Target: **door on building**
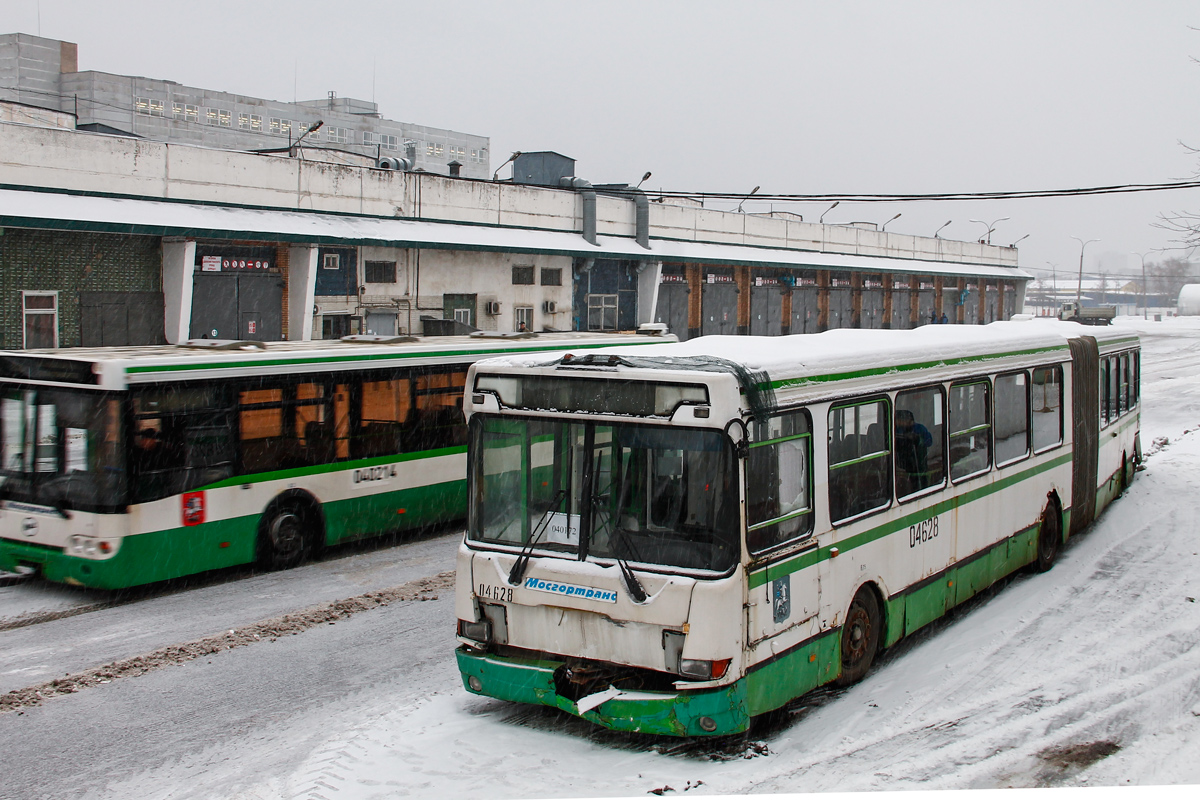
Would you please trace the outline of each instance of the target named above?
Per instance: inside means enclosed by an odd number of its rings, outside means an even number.
[[[737,305],[738,291],[730,273],[727,282],[716,280],[702,284],[701,335],[735,335],[737,331]],[[705,278],[724,279],[724,275],[710,275]]]
[[[835,279],[837,283],[832,283],[829,292],[829,302],[830,306],[828,324],[828,329],[846,328],[852,326],[853,316],[853,299],[849,278],[844,279]]]
[[[865,289],[861,290],[862,308],[860,327],[866,329],[878,329],[882,327],[883,307],[883,290],[877,288]]]
[[[891,325],[891,329],[909,329],[913,327],[912,318],[911,319],[913,293],[906,288],[893,289],[892,300],[893,305]]]
[[[164,344],[164,301],[162,292],[80,292],[80,345],[85,347],[98,346],[123,346]]]
[[[776,336],[782,333],[782,304],[783,296],[780,287],[775,280],[763,285],[755,285],[751,287],[751,309],[750,334],[761,336]]]
[[[792,293],[792,313],[789,333],[794,334],[813,333],[818,332],[819,306],[819,297],[818,290],[810,285],[802,288],[795,288]]]
[[[443,319],[451,319],[469,326],[476,328],[477,312],[477,294],[443,294]]]
[[[681,274],[677,277],[664,275],[660,284],[655,313],[655,322],[666,324],[669,332],[676,335],[681,342],[688,338],[688,307],[689,289]]]
[[[386,336],[394,336],[397,332],[398,312],[389,310],[367,309],[364,321],[365,333],[373,335]]]
[[[194,338],[239,339],[262,341],[278,341],[282,339],[283,291],[284,285],[282,277],[277,273],[202,272],[194,274],[192,316],[189,336]]]
[[[327,314],[322,317],[322,333],[321,338],[324,340],[335,340],[340,339],[345,336],[351,335],[351,316],[348,312],[344,314]]]

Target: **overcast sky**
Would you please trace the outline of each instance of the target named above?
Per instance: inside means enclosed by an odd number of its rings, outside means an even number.
[[[802,2],[480,2],[268,1],[0,0],[0,29],[78,42],[80,68],[169,79],[190,85],[282,100],[322,98],[329,92],[376,101],[385,118],[491,136],[493,170],[512,150],[552,149],[577,159],[576,174],[593,182],[636,182],[650,169],[649,189],[791,193],[902,193],[1047,189],[1170,181],[1195,176],[1200,160],[1180,143],[1200,147],[1200,21],[1197,2]],[[1101,240],[1086,249],[1086,269],[1098,262],[1140,271],[1139,253],[1170,246],[1171,235],[1152,226],[1161,212],[1200,209],[1200,190],[1177,191],[1072,199],[937,203],[841,204],[825,222],[888,221],[890,231],[929,235],[949,219],[944,237],[973,241],[998,217],[993,244],[1019,243],[1021,266],[1040,271],[1056,262],[1061,277],[1078,269],[1080,245],[1070,237]],[[788,208],[814,221],[828,206],[809,203]],[[751,200],[744,209],[767,212],[771,205]]]

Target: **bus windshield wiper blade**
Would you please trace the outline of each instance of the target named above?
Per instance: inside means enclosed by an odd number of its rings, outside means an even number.
[[[522,550],[509,573],[508,580],[509,584],[513,586],[520,585],[529,562],[532,549],[542,534],[548,526],[553,514],[557,512],[562,500],[566,494],[566,489],[559,489],[552,500],[550,505],[543,514],[537,527]]]
[[[648,596],[645,590],[626,560],[618,554],[615,547],[613,553],[626,584],[627,589],[632,599],[638,603],[644,602]],[[614,523],[614,538],[620,542],[623,549],[628,552],[632,552],[625,530],[618,525]]]

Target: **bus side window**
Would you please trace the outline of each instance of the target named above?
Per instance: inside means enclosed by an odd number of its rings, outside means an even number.
[[[1029,403],[1028,380],[1025,372],[1002,374],[995,379],[994,426],[995,448],[995,459],[998,467],[1024,458],[1029,452]]]
[[[1032,373],[1032,435],[1034,452],[1039,453],[1061,444],[1063,436],[1062,398],[1063,386],[1061,366],[1037,368]]]
[[[758,553],[811,534],[813,529],[813,518],[811,496],[811,425],[807,412],[801,411],[773,417],[766,422],[754,424],[746,470],[747,542],[750,553]]]
[[[416,411],[406,444],[406,451],[428,450],[456,446],[465,446],[467,436],[462,405],[466,370],[450,372],[429,372],[416,375],[414,386]]]
[[[1115,421],[1118,416],[1118,385],[1119,381],[1118,374],[1118,360],[1116,356],[1111,356],[1106,359],[1107,363],[1107,378],[1108,382],[1107,395],[1108,406],[1107,415],[1109,422]]]
[[[990,418],[989,385],[986,380],[971,383],[951,385],[949,397],[949,421],[950,425],[949,444],[950,471],[952,481],[957,481],[988,471],[991,462],[990,453],[991,425]]]
[[[889,445],[890,417],[887,400],[881,399],[831,408],[828,417],[829,443],[829,508],[831,521],[835,524],[859,515],[888,507],[892,499],[891,450]]]
[[[413,411],[410,387],[410,378],[406,373],[381,380],[363,382],[359,428],[353,442],[354,457],[372,457],[396,454],[404,451],[405,432]]]
[[[944,397],[942,386],[898,392],[895,403],[894,430],[894,459],[896,494],[899,499],[907,498],[931,488],[945,485],[945,430]]]
[[[1129,409],[1129,353],[1122,353],[1120,356],[1120,363],[1121,367],[1117,369],[1117,376],[1118,380],[1117,391],[1117,414],[1125,414]]]
[[[257,388],[244,390],[239,393],[239,427],[243,472],[250,473],[273,470],[282,467],[283,431],[283,388]]]

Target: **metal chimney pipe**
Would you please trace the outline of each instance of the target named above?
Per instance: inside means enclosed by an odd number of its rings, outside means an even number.
[[[578,191],[582,194],[583,206],[582,235],[586,242],[597,246],[596,193],[590,182],[580,178],[567,176],[560,178],[559,183],[560,187]]]

